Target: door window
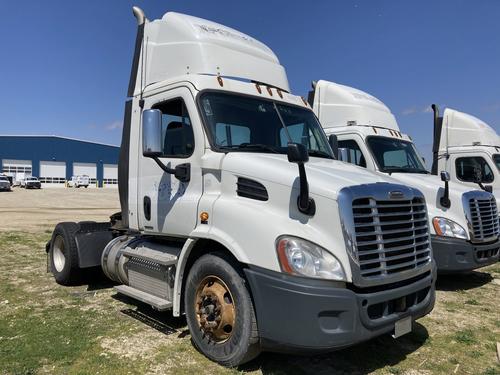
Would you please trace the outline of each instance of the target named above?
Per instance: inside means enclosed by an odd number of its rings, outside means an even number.
[[[489,183],[493,182],[494,178],[493,173],[490,167],[486,161],[483,157],[461,157],[456,159],[455,166],[456,164],[456,174],[458,179],[463,181],[470,182],[476,182],[476,174],[480,171],[482,178],[481,183]]]
[[[185,158],[191,156],[194,150],[194,134],[188,112],[183,100],[179,98],[157,104],[152,108],[161,110],[162,116],[162,157],[172,157]]]
[[[348,162],[366,168],[366,160],[357,142],[353,140],[338,140],[338,147],[347,149],[348,153]]]

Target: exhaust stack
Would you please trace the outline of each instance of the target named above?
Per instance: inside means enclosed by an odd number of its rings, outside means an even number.
[[[438,174],[437,168],[438,170],[438,156],[439,152],[442,127],[443,118],[439,116],[439,107],[435,104],[431,105],[433,112],[433,145],[432,152],[433,156],[431,172],[434,176]]]

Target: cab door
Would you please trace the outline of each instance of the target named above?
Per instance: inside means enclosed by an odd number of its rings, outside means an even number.
[[[166,167],[173,168],[180,164],[190,163],[190,178],[188,182],[181,182],[174,175],[164,172],[152,158],[144,157],[140,151],[138,167],[138,197],[139,229],[147,233],[151,233],[183,237],[188,236],[195,227],[197,222],[197,206],[202,194],[202,177],[200,163],[204,148],[204,136],[192,93],[187,87],[180,87],[156,95],[145,100],[144,109],[157,109],[161,111],[162,123],[162,155],[158,158]],[[139,138],[142,146],[142,125]]]
[[[486,153],[480,152],[468,153],[461,153],[451,154],[449,159],[447,161],[447,169],[450,173],[452,179],[459,183],[467,185],[472,189],[478,189],[479,187],[475,179],[475,169],[481,172],[483,186],[492,185],[493,193],[497,195],[500,194],[500,179],[498,170],[491,159],[491,156]]]

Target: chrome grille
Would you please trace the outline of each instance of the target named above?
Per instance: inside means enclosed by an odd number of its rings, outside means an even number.
[[[470,229],[472,240],[476,242],[483,242],[495,239],[499,236],[500,232],[498,213],[496,202],[494,197],[492,196],[488,198],[469,198],[470,220],[471,227]]]
[[[406,200],[378,200],[371,198],[362,198],[354,199],[352,203],[354,226],[354,255],[359,265],[361,276],[367,279],[390,275],[418,268],[427,264],[431,261],[431,255],[426,205],[423,197],[416,197]]]

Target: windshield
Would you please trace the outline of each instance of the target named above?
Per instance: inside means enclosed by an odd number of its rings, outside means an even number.
[[[429,173],[425,168],[423,163],[417,152],[413,142],[384,137],[372,137],[367,138],[368,145],[379,167],[380,171],[390,173],[396,172],[413,173]]]
[[[493,157],[494,162],[498,170],[500,171],[500,154],[494,154]]]
[[[310,156],[314,156],[334,159],[326,137],[320,125],[312,111],[298,107],[253,97],[216,92],[207,92],[201,95],[201,107],[212,142],[217,150],[227,152],[236,151],[275,153],[286,154],[288,142],[300,143],[306,146]]]

